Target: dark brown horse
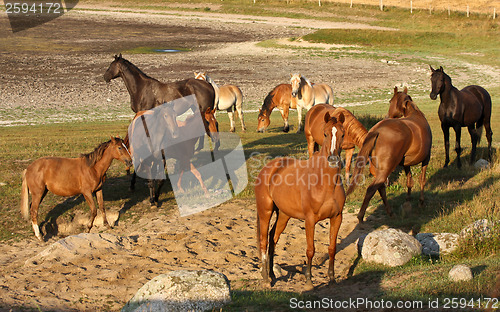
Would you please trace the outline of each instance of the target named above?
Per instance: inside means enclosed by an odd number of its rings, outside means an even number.
[[[257,132],[264,132],[270,124],[270,116],[273,109],[277,107],[279,109],[284,122],[284,126],[283,131],[288,133],[289,129],[288,118],[289,112],[289,108],[296,109],[297,100],[291,96],[292,89],[291,84],[280,84],[271,91],[269,93],[264,100],[264,102],[261,109],[259,109]]]
[[[191,108],[194,102],[190,99],[189,95],[194,95],[205,126],[206,133],[210,136],[211,134],[204,116],[205,110],[214,108],[215,91],[211,85],[205,81],[192,78],[184,80],[168,83],[161,82],[145,74],[136,66],[129,61],[123,58],[121,54],[118,56],[115,55],[115,59],[110,65],[104,75],[104,80],[107,82],[121,76],[130,95],[131,109],[136,113],[140,111],[148,110],[168,102],[174,103],[174,110],[177,115],[181,115]]]
[[[467,127],[472,140],[472,148],[470,160],[471,165],[475,161],[476,151],[476,147],[480,140],[483,124],[486,131],[486,136],[488,143],[488,156],[491,160],[492,150],[492,132],[490,123],[492,107],[492,103],[490,95],[484,88],[476,85],[471,85],[459,90],[452,85],[451,78],[444,71],[442,67],[436,70],[429,66],[432,72],[431,79],[432,89],[429,97],[434,101],[440,94],[440,104],[438,114],[441,122],[441,126],[444,136],[446,157],[444,167],[449,164],[449,128],[452,127],[456,134],[456,139],[455,150],[457,154],[457,167],[461,167],[460,155],[462,150],[460,145],[461,131],[461,127]]]
[[[339,118],[342,113],[345,119],[343,125],[345,133],[341,149],[346,151],[346,166],[345,171],[346,181],[349,181],[351,162],[355,147],[361,148],[368,131],[366,129],[354,116],[351,112],[346,109],[340,107],[336,108],[334,106],[327,104],[317,104],[310,109],[306,115],[304,132],[307,140],[309,157],[311,157],[315,151],[317,151],[322,144],[324,139],[323,132],[324,123],[322,117],[327,112],[333,117]]]
[[[359,223],[363,222],[364,215],[370,201],[376,191],[380,193],[388,214],[392,216],[392,211],[387,201],[385,182],[398,165],[403,165],[407,178],[408,191],[406,201],[409,202],[413,183],[410,167],[422,163],[422,168],[420,179],[420,204],[423,204],[424,196],[425,176],[431,153],[432,136],[430,127],[424,115],[413,102],[406,89],[402,92],[398,92],[397,86],[390,102],[388,118],[377,123],[368,133],[357,158],[352,182],[348,190],[347,195],[351,193],[359,182],[364,167],[370,156],[370,172],[374,175],[374,179],[367,189],[358,217]]]
[[[342,211],[345,201],[345,195],[338,166],[332,166],[329,161],[330,155],[338,156],[344,134],[343,125],[344,118],[341,113],[338,119],[326,112],[323,116],[323,134],[325,138],[321,150],[307,160],[300,160],[289,158],[277,158],[268,163],[261,171],[255,183],[255,192],[257,208],[257,230],[259,255],[261,260],[263,282],[266,287],[270,286],[270,277],[274,279],[273,268],[273,260],[275,247],[290,218],[305,220],[307,247],[307,265],[305,273],[307,289],[313,289],[311,278],[312,259],[315,253],[314,242],[314,235],[315,225],[318,221],[328,218],[330,219],[330,238],[328,275],[332,283],[334,279],[334,262],[336,250],[336,241],[342,218]],[[274,211],[278,217],[271,230],[268,234],[270,221]]]
[[[92,152],[77,158],[46,157],[38,159],[31,164],[22,174],[21,207],[22,216],[26,219],[31,218],[31,222],[35,235],[39,240],[43,241],[38,224],[37,218],[39,206],[48,191],[60,196],[72,196],[83,194],[91,210],[91,215],[90,220],[87,226],[87,233],[92,228],[94,219],[97,213],[93,197],[94,193],[95,195],[106,226],[111,227],[108,222],[106,216],[103,199],[102,186],[105,179],[105,175],[113,159],[117,159],[122,161],[127,165],[131,165],[131,157],[121,138],[113,138],[109,141],[101,144]],[[32,197],[32,202],[29,206],[29,193]]]

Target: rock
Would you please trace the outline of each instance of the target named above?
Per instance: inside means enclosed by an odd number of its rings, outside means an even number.
[[[425,255],[436,256],[448,254],[454,252],[458,247],[459,235],[451,233],[417,233],[416,238],[422,246],[422,253]]]
[[[472,237],[477,239],[482,240],[491,236],[493,232],[493,227],[500,225],[500,220],[495,222],[487,219],[482,219],[478,220],[462,229],[460,233],[460,238],[465,238]]]
[[[480,169],[486,169],[490,167],[490,163],[487,160],[483,159],[479,159],[479,160],[475,162],[474,167]]]
[[[362,258],[367,261],[370,261],[390,266],[392,267],[402,265],[408,262],[412,257],[420,255],[422,247],[420,243],[413,237],[399,230],[393,229],[387,229],[385,230],[379,230],[368,234],[364,240],[361,252]]]
[[[466,265],[455,265],[449,272],[449,279],[455,282],[460,281],[465,281],[472,280],[473,278],[472,272],[470,268]]]
[[[150,312],[171,311],[200,311],[211,310],[222,306],[231,301],[229,281],[223,274],[211,271],[204,271],[200,270],[196,271],[180,270],[157,276],[142,287],[138,291],[130,301],[125,306],[121,311],[124,312],[135,312],[146,311]]]

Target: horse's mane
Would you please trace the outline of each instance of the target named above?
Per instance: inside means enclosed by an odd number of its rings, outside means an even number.
[[[126,59],[122,57],[120,57],[119,60],[125,65],[128,70],[131,70],[131,68],[147,78],[151,79],[155,81],[159,81],[158,80],[152,77],[151,77],[145,73],[139,68],[135,65]]]
[[[88,166],[91,167],[95,165],[99,160],[101,160],[105,151],[109,146],[110,142],[111,144],[111,139],[110,141],[105,142],[96,147],[94,151],[87,154],[82,154],[80,157],[84,158]]]
[[[425,115],[411,99],[411,98],[410,96],[410,100],[407,100],[404,102],[408,104],[406,105],[410,105],[411,108],[416,112],[420,114],[425,117]]]
[[[268,93],[268,94],[264,100],[264,102],[262,106],[262,110],[270,111],[272,101],[274,97],[276,92],[276,88],[272,90]]]
[[[345,134],[349,136],[349,138],[353,141],[356,146],[361,147],[363,144],[365,138],[368,131],[367,130],[360,121],[356,119],[354,115],[349,111],[345,109],[341,108],[336,108],[336,110],[340,110],[344,114],[345,118],[344,126]]]
[[[312,87],[313,86],[309,79],[304,76],[301,76],[301,77],[308,85]]]

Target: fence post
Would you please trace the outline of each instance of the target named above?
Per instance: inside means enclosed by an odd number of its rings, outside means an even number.
[[[496,8],[494,8],[493,13],[493,19],[497,18],[496,17]]]
[[[413,11],[413,3],[414,2],[410,1],[410,12],[412,15]]]
[[[469,17],[469,5],[467,5],[467,17]]]
[[[383,0],[380,0],[380,10],[383,11]]]
[[[350,8],[352,8],[353,4],[353,0],[351,0],[350,4]]]

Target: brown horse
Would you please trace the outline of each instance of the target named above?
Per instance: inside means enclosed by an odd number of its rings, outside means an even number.
[[[130,138],[129,134],[133,133],[138,125],[142,128],[145,123],[143,119],[139,124],[139,118],[144,119],[145,115],[149,115],[155,118],[161,118],[160,120],[156,119],[147,123],[147,133],[148,138],[142,138],[146,140],[151,140],[151,148],[153,153],[162,153],[157,158],[162,158],[164,169],[166,158],[172,158],[179,162],[180,174],[177,183],[177,187],[180,193],[184,191],[181,185],[183,173],[188,170],[197,178],[205,194],[209,193],[202,179],[201,175],[191,162],[192,158],[195,153],[195,145],[197,141],[201,126],[197,124],[198,119],[193,115],[189,116],[183,121],[177,120],[172,124],[170,110],[166,109],[156,116],[151,110],[138,112],[131,123],[125,141],[126,145],[130,147]],[[150,190],[150,203],[152,207],[157,207],[159,199],[160,192],[165,180],[152,178],[148,180],[148,186]],[[214,132],[218,131],[218,124],[214,115],[216,109],[207,109],[204,114],[205,120],[208,122],[210,131]],[[130,188],[131,190],[135,189],[136,176],[138,168],[137,167],[132,176]],[[141,157],[135,153],[134,148],[129,149],[134,158],[134,162],[141,162],[143,159],[138,160],[134,157]],[[161,147],[164,142],[168,142],[168,148]],[[174,137],[173,133],[180,133]]]
[[[322,144],[324,139],[323,130],[324,124],[323,119],[324,113],[328,112],[331,116],[339,118],[341,113],[345,118],[343,125],[345,132],[345,134],[341,148],[346,151],[346,166],[345,171],[346,181],[349,181],[351,162],[355,147],[361,148],[368,131],[366,129],[354,116],[351,112],[346,109],[340,107],[336,108],[328,104],[317,104],[310,109],[306,115],[304,131],[308,145],[309,158]]]
[[[460,155],[462,150],[460,145],[461,131],[461,127],[467,127],[472,140],[472,148],[470,162],[472,165],[475,160],[476,152],[476,147],[480,140],[483,124],[486,131],[486,136],[488,143],[488,156],[491,160],[492,150],[492,132],[490,123],[492,106],[491,98],[488,92],[482,87],[475,85],[471,85],[459,90],[452,85],[451,78],[444,71],[442,67],[436,70],[429,66],[432,72],[431,79],[432,90],[429,97],[433,100],[437,99],[438,93],[440,96],[440,104],[438,114],[441,122],[441,126],[444,136],[446,157],[444,167],[449,164],[449,128],[452,127],[456,135],[456,141],[455,150],[457,154],[457,167],[461,167]]]
[[[130,95],[131,108],[136,114],[140,111],[148,110],[168,102],[174,103],[174,110],[177,116],[186,112],[190,108],[194,110],[193,105],[195,101],[198,105],[199,111],[204,122],[206,133],[210,136],[211,134],[203,114],[208,109],[214,109],[215,91],[211,85],[205,81],[192,78],[184,80],[168,83],[161,82],[145,74],[136,66],[129,61],[123,58],[121,54],[118,56],[115,55],[115,59],[110,65],[104,75],[104,80],[107,82],[121,76]],[[189,95],[195,95],[196,101],[190,99]],[[217,138],[212,138],[213,142],[217,142]],[[189,99],[184,101],[183,99]]]
[[[22,216],[26,219],[31,218],[31,222],[35,235],[39,240],[43,241],[38,224],[37,218],[39,206],[48,191],[60,196],[73,196],[81,194],[84,196],[91,210],[91,215],[90,220],[87,226],[87,233],[91,230],[97,212],[93,197],[93,193],[97,196],[97,201],[105,223],[109,227],[111,227],[107,220],[103,200],[102,186],[105,179],[105,175],[113,159],[119,159],[127,165],[131,165],[131,157],[126,147],[121,139],[112,137],[110,141],[101,144],[92,152],[77,158],[46,157],[38,159],[31,164],[22,174],[21,207]],[[29,204],[29,193],[32,197],[31,207]]]
[[[388,214],[392,216],[392,211],[387,201],[385,182],[398,165],[403,165],[407,178],[407,185],[408,189],[406,201],[409,202],[413,183],[410,167],[422,163],[422,168],[420,179],[420,206],[424,200],[424,188],[426,181],[425,176],[431,153],[432,136],[430,127],[424,115],[413,102],[406,89],[402,93],[395,87],[393,96],[390,101],[390,106],[387,119],[380,121],[369,131],[357,158],[356,165],[353,175],[353,181],[348,189],[347,196],[351,193],[358,183],[367,160],[371,155],[370,164],[370,172],[375,176],[373,181],[367,189],[358,217],[359,223],[363,222],[364,215],[370,200],[378,189]]]
[[[273,260],[275,247],[290,218],[305,220],[307,247],[307,265],[305,273],[307,288],[312,289],[311,273],[312,259],[315,253],[314,242],[314,235],[315,225],[318,221],[328,218],[330,219],[330,232],[329,265],[328,274],[331,282],[334,282],[334,262],[336,250],[336,241],[342,218],[342,211],[345,201],[345,195],[340,175],[340,168],[329,163],[330,156],[339,154],[344,132],[343,125],[344,117],[341,113],[338,119],[325,112],[323,134],[325,138],[321,150],[307,160],[298,160],[290,158],[277,158],[268,163],[261,171],[255,183],[255,192],[257,208],[257,230],[259,255],[261,260],[263,282],[266,287],[270,285],[269,277],[274,278],[273,267]],[[275,211],[277,218],[269,234],[268,231],[271,218]]]
[[[292,88],[291,84],[280,84],[271,91],[269,93],[264,100],[264,102],[261,109],[259,109],[257,132],[265,132],[270,123],[270,116],[273,109],[277,107],[279,109],[284,122],[284,126],[283,131],[288,133],[289,129],[288,118],[289,112],[289,108],[296,109],[297,107],[297,103],[296,99],[291,97]]]

